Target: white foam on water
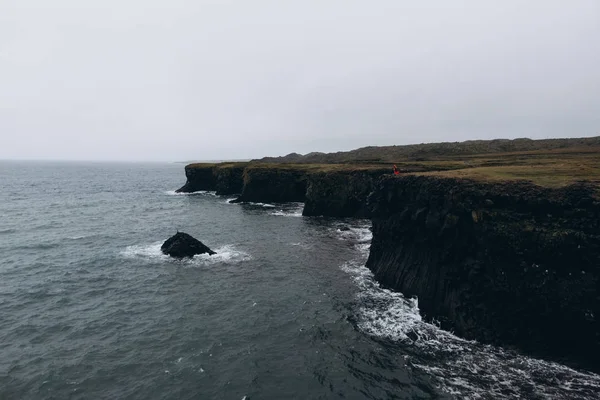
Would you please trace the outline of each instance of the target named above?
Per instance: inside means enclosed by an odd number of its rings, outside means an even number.
[[[300,242],[296,242],[294,243],[290,243],[291,246],[296,246],[300,247],[304,249],[309,249],[313,247],[312,244],[304,243]]]
[[[279,210],[269,213],[270,215],[274,216],[293,217],[302,217],[302,211],[292,211]]]
[[[334,229],[340,240],[346,240],[354,242],[354,246],[364,257],[368,256],[370,248],[370,244],[372,239],[371,224],[369,223],[363,223],[359,225],[350,226],[344,225]],[[342,230],[341,227],[350,228]]]
[[[202,195],[217,196],[215,191],[207,191],[203,190],[192,192],[179,192],[179,193],[174,190],[169,190],[171,191],[166,191],[165,194],[175,196],[185,196]]]
[[[295,217],[302,217],[302,213],[304,208],[304,203],[290,203],[278,210],[268,213],[274,216]]]
[[[216,263],[237,263],[253,259],[251,255],[243,251],[236,249],[234,245],[225,245],[214,249],[213,249],[217,254],[212,255],[202,254],[194,256],[190,261],[191,264],[200,265],[208,265]]]
[[[162,244],[161,241],[146,245],[137,245],[127,246],[120,254],[126,258],[144,258],[150,260],[163,260],[167,262],[175,262],[190,266],[201,266],[219,263],[227,263],[229,264],[242,262],[252,259],[251,255],[243,251],[236,249],[234,245],[226,245],[212,249],[217,253],[213,255],[205,254],[197,255],[191,258],[183,259],[175,259],[162,253],[161,248]]]
[[[272,204],[267,203],[253,202],[244,202],[240,204],[245,204],[254,206],[258,206],[266,208],[274,208],[277,206]]]
[[[365,267],[368,250],[354,260],[342,265],[341,269],[349,274],[358,288],[356,318],[357,327],[366,334],[413,346],[421,353],[428,356],[425,364],[411,356],[408,364],[435,377],[441,390],[462,399],[524,399],[533,398],[572,399],[600,399],[600,376],[592,373],[577,371],[560,364],[531,358],[500,348],[462,339],[423,320],[419,311],[417,299],[407,299],[403,294],[383,288],[375,280],[372,272]],[[366,241],[371,232],[367,228],[359,234],[354,234],[349,231],[339,231],[341,237],[353,240],[359,237]]]
[[[170,258],[161,252],[161,248],[162,242],[157,242],[147,245],[135,245],[127,246],[120,254],[126,258],[141,258],[158,259],[162,258],[167,260]]]
[[[98,236],[97,234],[91,234],[87,235],[80,235],[70,236],[65,239],[72,240],[82,240],[80,239],[90,238]]]
[[[229,198],[223,203],[228,204],[230,204],[231,205],[236,203],[230,203],[233,201],[237,199],[238,198]]]

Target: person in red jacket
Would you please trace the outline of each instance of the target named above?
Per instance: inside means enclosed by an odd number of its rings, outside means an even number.
[[[399,175],[400,173],[396,165],[394,163],[393,167],[393,171],[394,175]]]

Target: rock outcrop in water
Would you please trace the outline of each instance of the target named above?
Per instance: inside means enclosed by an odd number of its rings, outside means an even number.
[[[185,232],[177,232],[176,234],[165,241],[161,247],[161,251],[165,254],[177,258],[193,257],[195,255],[208,253],[210,255],[217,254],[201,242]]]
[[[594,188],[581,184],[559,189],[546,189],[526,182],[480,183],[462,179],[419,176],[398,177],[384,178],[369,200],[373,215],[373,239],[367,266],[383,285],[411,296],[418,296],[420,310],[429,319],[440,320],[442,327],[463,337],[489,343],[514,346],[532,354],[600,371],[600,205]]]

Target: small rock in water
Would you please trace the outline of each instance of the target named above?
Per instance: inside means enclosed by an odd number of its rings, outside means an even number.
[[[177,232],[175,235],[165,241],[161,247],[161,251],[166,254],[176,258],[193,257],[194,255],[207,253],[210,255],[217,254],[201,242],[190,235],[182,232]]]

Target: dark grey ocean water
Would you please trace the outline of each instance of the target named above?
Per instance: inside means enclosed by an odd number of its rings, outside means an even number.
[[[364,266],[370,241],[369,221],[301,217],[301,204],[228,204],[227,198],[208,193],[177,195],[172,191],[184,183],[183,164],[141,164],[0,162],[0,399],[392,399],[491,398],[555,399],[600,398],[600,376],[460,339],[420,320],[417,302],[378,287]],[[190,233],[218,252],[216,256],[200,256],[188,261],[174,261],[160,254],[159,245],[178,229]]]

